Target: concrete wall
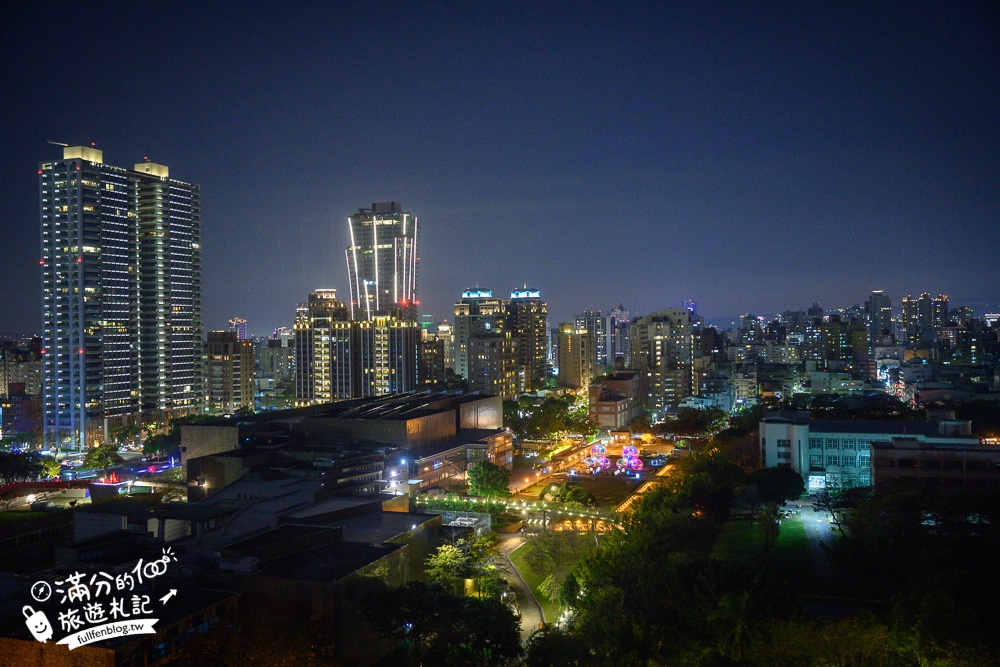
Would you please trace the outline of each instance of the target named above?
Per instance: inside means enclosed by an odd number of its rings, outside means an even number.
[[[239,449],[239,428],[235,426],[193,425],[181,426],[181,463],[186,477],[188,459]]]
[[[503,427],[503,421],[502,398],[497,395],[459,404],[459,427],[463,429],[495,429]]]

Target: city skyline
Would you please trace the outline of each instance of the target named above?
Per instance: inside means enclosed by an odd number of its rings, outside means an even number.
[[[150,7],[45,16],[41,7],[19,7],[3,30],[9,104],[2,114],[10,134],[0,209],[0,281],[9,288],[0,297],[0,332],[39,333],[37,196],[32,165],[58,155],[48,140],[103,148],[114,165],[151,160],[177,166],[180,176],[203,186],[205,330],[222,328],[235,313],[246,318],[254,336],[291,323],[300,295],[327,287],[350,295],[342,250],[350,244],[344,219],[365,202],[400,201],[420,219],[420,312],[444,321],[461,291],[477,285],[502,293],[526,283],[542,291],[553,322],[623,303],[638,315],[696,300],[708,320],[792,309],[861,305],[873,290],[883,289],[897,313],[901,296],[942,292],[980,311],[1000,300],[988,267],[1000,239],[1000,189],[996,9],[985,3],[948,7],[920,4],[905,12],[856,4],[831,8],[731,8],[726,14],[699,8],[576,7],[572,17],[552,6],[507,14],[502,9],[468,6],[440,14],[404,6],[272,9],[233,17],[216,6],[189,13]],[[101,34],[103,46],[78,63],[70,34]],[[143,69],[133,64],[134,53],[149,54]],[[386,39],[393,34],[420,35],[415,41]]]

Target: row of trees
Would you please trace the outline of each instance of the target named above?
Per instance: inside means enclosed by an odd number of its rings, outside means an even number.
[[[52,457],[46,457],[34,452],[22,453],[0,452],[0,483],[5,484],[24,481],[33,481],[46,476],[51,476],[52,466],[50,462],[55,463],[55,475],[58,475],[59,466]]]

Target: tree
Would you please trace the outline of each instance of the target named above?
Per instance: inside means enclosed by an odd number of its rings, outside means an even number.
[[[470,495],[484,497],[506,497],[510,495],[509,488],[510,471],[484,459],[467,471],[467,481]]]
[[[84,457],[83,461],[85,466],[94,469],[101,468],[106,476],[108,467],[124,464],[124,459],[118,452],[114,445],[102,445],[89,450]]]
[[[59,477],[61,470],[61,466],[58,460],[51,456],[43,456],[41,459],[43,474],[47,477]]]
[[[427,564],[426,575],[430,580],[439,584],[449,591],[455,591],[460,581],[465,577],[469,570],[469,561],[463,549],[457,546],[445,544],[440,546],[436,551],[427,558]]]
[[[34,480],[39,478],[43,474],[44,469],[41,455],[33,452],[29,453],[14,453],[0,452],[0,481],[7,483]]]
[[[765,554],[769,555],[770,550],[776,541],[780,533],[780,525],[779,514],[776,503],[769,502],[760,518],[758,525],[758,530],[761,536],[764,546]]]
[[[761,468],[750,474],[747,479],[748,483],[755,485],[761,502],[769,502],[780,503],[801,497],[805,490],[803,479],[799,473],[788,467]]]
[[[38,429],[30,430],[5,435],[0,440],[0,451],[10,451],[28,448],[33,450],[41,441],[41,435]]]
[[[716,409],[701,410],[703,409],[684,408],[679,411],[676,419],[656,426],[655,430],[660,433],[673,433],[678,435],[691,436],[705,435],[722,428],[726,425],[727,417],[726,413]]]
[[[119,422],[114,422],[109,427],[109,435],[113,444],[126,444],[133,441],[141,435],[141,429],[138,425]]]
[[[168,434],[159,434],[148,437],[143,444],[143,454],[147,456],[165,456],[178,447],[179,442],[175,442]]]
[[[409,642],[419,663],[453,667],[469,665],[486,667],[504,665],[521,657],[523,653],[520,642],[520,622],[503,604],[496,600],[455,596],[439,586],[416,582],[412,582],[404,586],[386,592],[384,600],[374,606],[371,614],[373,622],[385,634]]]
[[[528,654],[525,664],[529,667],[587,667],[594,664],[593,657],[585,645],[572,633],[551,625],[532,634],[528,643]]]
[[[14,501],[19,497],[18,493],[13,490],[0,493],[0,509],[5,511],[9,510]]]
[[[555,574],[560,582],[571,567],[596,547],[590,535],[574,531],[536,533],[529,537],[527,542],[523,547],[525,561],[536,575]]]

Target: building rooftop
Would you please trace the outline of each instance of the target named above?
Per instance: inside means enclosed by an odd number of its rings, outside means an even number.
[[[873,441],[871,445],[873,449],[880,450],[930,450],[964,452],[982,452],[1000,455],[1000,446],[983,445],[973,440],[966,442],[956,442],[922,441],[915,438],[897,437],[882,441]]]
[[[257,534],[251,537],[233,542],[224,547],[224,551],[249,551],[261,546],[266,546],[301,537],[311,534],[323,532],[330,529],[326,526],[318,526],[295,524],[284,524],[263,533]]]
[[[381,544],[374,545],[351,542],[340,542],[334,544],[259,563],[258,568],[262,575],[291,579],[320,582],[335,582],[384,557],[399,549],[403,545]]]
[[[90,504],[77,505],[74,511],[92,513],[113,514],[125,516],[132,520],[139,521],[154,518],[169,519],[187,521],[207,521],[233,512],[233,508],[197,503],[176,502],[172,503],[159,503],[135,497],[111,498],[110,499]]]
[[[330,527],[341,527],[343,531],[343,541],[348,542],[354,542],[368,544],[381,544],[421,525],[426,522],[435,520],[438,515],[395,512],[376,512],[329,524]]]
[[[849,433],[867,433],[935,436],[939,435],[937,425],[930,422],[922,421],[860,420],[815,420],[809,422],[810,432]]]

